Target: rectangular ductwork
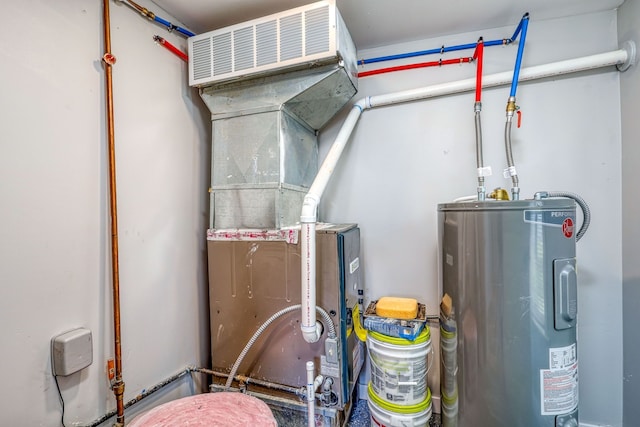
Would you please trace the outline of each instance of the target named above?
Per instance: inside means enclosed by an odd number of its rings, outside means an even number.
[[[201,96],[212,114],[212,156],[210,229],[241,228],[278,229],[294,225],[299,219],[302,201],[318,170],[317,133],[357,92],[355,47],[333,1],[323,1],[189,38],[189,63],[190,85],[199,87]]]

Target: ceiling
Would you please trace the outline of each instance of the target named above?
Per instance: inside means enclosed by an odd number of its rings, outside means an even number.
[[[452,0],[439,1],[419,0],[337,0],[338,7],[358,49],[364,49],[421,39],[511,25],[517,22],[525,12],[530,12],[532,21],[614,9],[621,4],[623,0]],[[152,0],[194,32],[201,33],[257,18],[315,2],[311,0]]]

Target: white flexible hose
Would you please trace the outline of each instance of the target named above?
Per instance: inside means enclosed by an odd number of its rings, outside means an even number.
[[[226,390],[230,388],[239,367],[247,353],[258,338],[270,324],[283,315],[301,308],[302,304],[297,304],[285,308],[275,313],[261,325],[247,343],[235,362],[227,379],[225,386]],[[324,309],[316,306],[316,310],[321,316],[325,322],[326,326],[329,330],[329,336],[333,337],[337,336],[335,326],[328,313]]]

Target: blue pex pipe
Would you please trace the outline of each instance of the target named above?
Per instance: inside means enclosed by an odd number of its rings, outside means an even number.
[[[523,17],[519,23],[510,40],[513,41],[516,39],[522,29],[524,19],[524,15]],[[528,14],[525,14],[525,16],[528,16]]]
[[[519,76],[521,65],[525,44],[528,25],[529,19],[529,15],[527,12],[523,17],[519,26],[521,29],[521,34],[516,60],[512,82],[511,88],[510,97],[515,97],[516,93]]]
[[[433,54],[443,54],[441,53],[470,49],[475,49],[477,43],[471,43],[467,44],[458,45],[447,47],[443,46],[439,48],[393,55],[372,58],[359,60],[357,64],[362,65],[393,60],[409,58]],[[522,30],[525,20],[524,16],[519,23],[513,35],[510,39],[502,39],[487,41],[484,42],[484,46],[506,45],[514,42]],[[528,13],[524,15],[528,21]]]
[[[190,37],[195,36],[195,34],[181,27],[174,25],[171,23],[155,15],[154,20],[157,22],[165,26],[170,30],[175,30],[188,37]]]
[[[448,52],[470,49],[476,48],[476,43],[469,43],[471,44],[466,44],[447,47],[444,46],[440,48],[394,55],[365,59],[357,62],[362,65],[367,64],[387,61],[392,60],[408,58],[427,55]],[[502,44],[502,40],[500,40],[500,44]]]

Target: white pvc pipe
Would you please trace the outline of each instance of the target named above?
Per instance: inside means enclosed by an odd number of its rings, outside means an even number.
[[[301,239],[302,249],[301,270],[302,286],[302,335],[307,342],[312,343],[319,339],[321,330],[316,323],[316,270],[315,225],[317,221],[317,208],[323,194],[344,149],[362,113],[366,110],[373,108],[392,105],[475,90],[476,77],[462,80],[388,94],[366,97],[356,102],[341,128],[304,200],[301,215],[302,235]],[[625,42],[625,48],[615,51],[525,68],[520,71],[519,82],[545,78],[621,64],[633,64],[635,60],[635,45],[631,42]],[[483,77],[483,88],[511,85],[513,73],[509,71]]]
[[[519,78],[520,82],[556,76],[609,66],[621,64],[627,61],[629,54],[627,50],[621,49],[611,52],[530,67],[522,69]],[[453,94],[475,90],[476,78],[462,80],[394,93],[369,97],[367,108],[371,108],[419,100],[445,95]],[[483,88],[493,87],[511,84],[513,73],[509,71],[483,77]]]
[[[301,330],[303,338],[309,343],[313,343],[319,340],[321,333],[321,329],[316,320],[316,289],[315,285],[316,269],[315,257],[316,235],[316,221],[301,223],[301,254],[302,264],[301,269],[302,275],[301,302],[302,317]]]
[[[307,380],[307,390],[308,412],[308,427],[315,427],[315,400],[314,377],[314,362],[309,360],[306,364]]]
[[[315,248],[317,209],[320,199],[329,181],[353,130],[362,112],[363,108],[358,102],[350,112],[318,172],[310,189],[304,199],[301,215],[301,275],[302,317],[301,330],[303,338],[309,343],[318,342],[322,330],[316,319],[316,265]]]

